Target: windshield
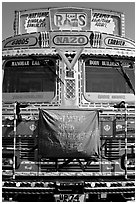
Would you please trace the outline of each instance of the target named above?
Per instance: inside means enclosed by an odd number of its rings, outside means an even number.
[[[3,93],[16,93],[35,92],[51,92],[53,97],[55,95],[56,87],[56,67],[54,61],[50,60],[46,60],[47,64],[43,65],[41,65],[40,61],[34,61],[29,59],[25,60],[20,59],[22,60],[14,60],[8,61],[5,65],[3,83]]]
[[[91,60],[87,60],[85,64],[85,68],[86,88],[86,92],[91,92],[110,93],[133,93],[126,82],[126,81],[122,75],[122,73],[118,62],[114,63],[111,62],[107,60],[93,60],[89,59]],[[130,67],[128,62],[128,66],[123,66],[126,73],[134,87],[135,81],[134,76],[134,72],[133,67]]]

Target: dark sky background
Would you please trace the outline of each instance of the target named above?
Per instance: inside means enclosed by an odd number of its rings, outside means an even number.
[[[125,14],[125,22],[126,28],[125,26],[126,33],[126,37],[135,41],[135,3],[130,1],[130,2],[84,2],[59,2],[48,2],[44,1],[46,2],[2,2],[2,40],[8,37],[13,36],[13,31],[14,11],[17,10],[25,10],[35,8],[40,8],[59,7],[79,7],[84,8],[82,7],[91,8],[101,9],[112,10],[122,12]]]

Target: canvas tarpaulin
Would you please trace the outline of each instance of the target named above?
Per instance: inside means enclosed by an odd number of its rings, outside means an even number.
[[[94,155],[99,154],[99,120],[98,111],[89,111],[67,110],[45,110],[39,109],[38,133],[39,141],[38,148],[39,146],[39,154],[41,157],[54,158],[77,158],[90,157]]]

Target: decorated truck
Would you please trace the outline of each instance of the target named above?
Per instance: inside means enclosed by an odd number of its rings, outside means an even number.
[[[123,201],[134,200],[135,196],[135,92],[134,83],[135,85],[135,44],[132,40],[125,38],[125,17],[123,13],[105,10],[70,7],[64,7],[60,8],[47,8],[15,11],[14,28],[14,35],[2,41],[2,63],[3,83],[2,87],[3,91],[2,96],[2,195],[3,201],[55,201],[59,202],[64,201],[69,202],[80,201],[84,202],[101,201]]]

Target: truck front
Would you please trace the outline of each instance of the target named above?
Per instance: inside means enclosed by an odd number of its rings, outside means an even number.
[[[135,43],[125,37],[124,22],[124,14],[117,12],[93,9],[75,8],[67,8],[35,9],[15,12],[14,32],[14,36],[4,40],[2,46],[3,67],[2,120],[3,124],[2,139],[2,195],[4,200],[23,201],[91,201],[125,201],[134,199],[135,195],[135,93],[134,85],[135,81],[134,68],[135,70]]]

